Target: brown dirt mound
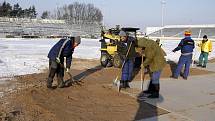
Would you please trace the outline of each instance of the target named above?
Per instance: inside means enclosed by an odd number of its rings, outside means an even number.
[[[104,73],[109,71],[111,69],[105,69],[101,70],[89,70],[83,72],[77,70],[73,70],[73,74],[76,75],[76,73],[81,74],[86,73],[90,74],[82,80],[79,84],[75,84],[67,88],[59,89],[59,88],[52,90],[48,89],[44,86],[47,74],[44,73],[40,74],[35,74],[31,75],[23,76],[17,79],[23,82],[27,85],[29,84],[33,84],[32,88],[28,88],[18,92],[19,93],[14,93],[7,97],[7,101],[10,102],[6,107],[8,108],[2,107],[7,113],[14,110],[20,112],[18,116],[8,115],[11,120],[36,120],[45,121],[49,120],[54,121],[72,121],[70,120],[79,121],[118,121],[128,121],[136,119],[143,119],[145,118],[163,114],[168,113],[168,112],[161,109],[155,107],[144,102],[139,102],[135,99],[127,95],[121,93],[117,93],[115,88],[107,86],[110,82],[109,78],[104,78]],[[39,83],[41,79],[43,82]],[[79,74],[75,77],[78,78]],[[33,81],[36,80],[36,83]]]
[[[72,73],[75,79],[81,79],[80,83],[75,83],[71,86],[66,88],[61,89],[57,88],[53,90],[47,89],[45,85],[47,78],[47,72],[42,73],[38,74],[32,74],[21,76],[16,76],[17,89],[21,87],[21,89],[7,95],[0,101],[0,120],[6,120],[4,119],[12,120],[27,121],[25,120],[56,121],[114,121],[128,121],[136,119],[142,119],[163,114],[168,113],[167,111],[158,108],[141,101],[137,101],[136,99],[124,94],[117,92],[115,88],[106,85],[111,83],[118,73],[119,69],[109,68],[104,69],[99,66],[96,66],[100,63],[98,61],[80,60],[82,61],[74,60],[77,62],[73,62]],[[162,74],[162,79],[170,76],[172,67],[167,65],[164,70]],[[191,75],[207,74],[212,72],[203,71],[195,69],[191,69]],[[134,80],[139,79],[140,75],[138,72]],[[66,73],[65,79],[69,79],[69,77]],[[82,66],[82,64],[86,65],[88,66]],[[54,87],[56,84],[54,82]]]
[[[215,58],[211,59],[210,58],[209,63],[215,63]]]

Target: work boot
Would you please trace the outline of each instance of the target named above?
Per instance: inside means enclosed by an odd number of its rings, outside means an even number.
[[[169,76],[171,77],[169,78],[178,79],[178,77],[176,77],[172,75],[173,76]]]
[[[124,80],[120,80],[120,88],[126,88],[126,85]]]
[[[154,84],[153,86],[152,81],[150,81],[149,85],[147,90],[143,91],[143,93],[147,94],[151,94],[152,93],[154,89]]]
[[[188,77],[182,76],[183,79],[186,80],[188,79]]]
[[[52,88],[52,85],[53,79],[55,75],[56,69],[52,68],[50,68],[50,70],[47,81],[47,88]]]
[[[125,81],[124,84],[125,89],[126,88],[130,88],[129,83],[129,81]]]
[[[202,65],[200,64],[198,64],[197,67],[202,67]]]
[[[64,86],[64,82],[62,77],[58,77],[58,88],[63,88]]]
[[[154,90],[152,94],[151,92],[151,96],[150,94],[147,98],[151,98],[154,99],[155,98],[159,98],[159,94],[160,86],[159,84],[154,84]]]
[[[203,66],[202,67],[202,68],[206,68],[206,65],[205,65]]]
[[[52,88],[52,82],[53,82],[51,78],[48,78],[47,83],[47,88]]]

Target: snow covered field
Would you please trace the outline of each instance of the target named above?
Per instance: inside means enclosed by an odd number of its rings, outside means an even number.
[[[33,73],[37,73],[44,69],[48,67],[48,60],[47,56],[50,49],[59,39],[7,39],[3,38],[1,39],[0,40],[0,80],[2,76],[3,77],[5,78],[7,77],[11,77],[15,75],[21,75]],[[100,43],[99,44],[98,40],[95,40],[91,39],[91,40],[82,39],[82,44],[78,47],[76,49],[73,57],[78,58],[90,59],[99,58],[100,52],[99,53]]]
[[[172,51],[176,46],[177,48],[177,46],[180,41],[181,40],[163,40],[161,41],[162,47],[165,51],[167,55],[166,59],[169,60],[176,62],[177,62],[181,54],[180,51],[178,51],[175,53],[172,52]],[[196,46],[194,50],[194,53],[193,53],[195,60],[198,60],[200,53],[200,48]],[[209,54],[209,59],[215,58],[215,54],[214,47],[215,49],[215,44],[213,41],[213,49],[212,53]],[[196,44],[197,44],[196,40],[195,43]]]
[[[48,52],[53,45],[59,40],[57,39],[9,39],[1,38],[0,41],[0,81],[1,83],[1,78],[12,77],[15,75],[21,75],[33,73],[37,73],[44,69],[48,67],[48,60],[47,56]],[[100,55],[100,44],[98,40],[99,39],[82,39],[82,42],[80,46],[75,49],[75,52],[73,57],[77,58],[88,59],[99,59]],[[162,47],[163,47],[167,54],[167,60],[171,60],[177,62],[178,59],[180,55],[180,52],[172,53],[171,50],[172,50],[176,47],[179,42],[179,40],[164,40],[160,43],[162,43]],[[210,54],[209,58],[211,58],[215,57],[215,52],[213,51],[214,52]],[[199,50],[198,53],[196,50],[195,58],[198,59],[199,54]],[[213,49],[215,46],[215,44],[213,44]]]

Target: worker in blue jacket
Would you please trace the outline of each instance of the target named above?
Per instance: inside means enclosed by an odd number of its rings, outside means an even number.
[[[75,47],[77,47],[81,42],[80,36],[75,37],[65,38],[59,40],[51,49],[48,54],[49,62],[49,73],[47,83],[47,88],[52,88],[52,84],[55,74],[57,74],[58,86],[59,88],[63,88],[64,87],[64,83],[63,79],[64,75],[64,69],[66,69],[66,72],[69,72],[71,64],[72,59],[72,55],[74,51]],[[66,67],[64,67],[64,57],[66,57]]]
[[[179,50],[181,50],[181,56],[180,56],[178,64],[176,69],[172,77],[176,79],[177,79],[180,74],[181,70],[185,64],[184,71],[183,76],[182,74],[183,79],[187,80],[189,73],[190,65],[192,61],[193,51],[194,47],[195,49],[195,44],[193,39],[191,37],[191,31],[185,31],[184,36],[185,34],[185,38],[181,40],[181,41],[177,47],[172,51],[175,52]]]
[[[129,83],[132,79],[133,73],[134,64],[134,60],[136,55],[135,46],[136,39],[134,37],[130,36],[124,31],[120,31],[119,36],[120,36],[120,40],[121,40],[117,45],[117,49],[120,55],[121,55],[124,62],[123,62],[124,64],[122,66],[122,71],[120,83],[120,88],[130,88]]]

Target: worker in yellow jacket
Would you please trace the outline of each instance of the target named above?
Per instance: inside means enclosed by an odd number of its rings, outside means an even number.
[[[206,65],[208,61],[208,56],[209,54],[212,50],[212,43],[210,39],[209,41],[206,34],[205,36],[204,34],[203,39],[198,45],[201,49],[201,53],[199,57],[199,62],[197,66],[200,67],[206,68]]]

